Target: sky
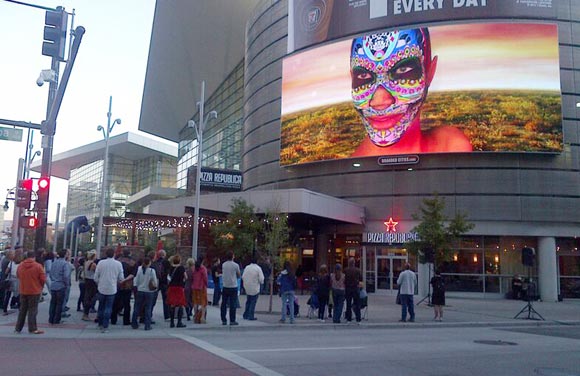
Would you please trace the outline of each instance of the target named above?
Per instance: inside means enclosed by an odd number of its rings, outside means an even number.
[[[472,24],[430,27],[433,54],[438,56],[436,73],[429,92],[472,89],[531,89],[560,91],[558,33],[555,25],[545,24],[482,23]],[[349,60],[351,43],[350,39],[292,55],[283,61],[282,114],[289,114],[308,108],[344,102],[351,100],[351,80],[349,72],[350,64]]]
[[[149,47],[154,10],[155,0],[19,0],[25,2],[53,8],[63,6],[67,12],[75,12],[74,27],[82,26],[86,29],[58,116],[53,155],[103,139],[102,133],[96,129],[98,125],[106,125],[109,97],[113,96],[112,109],[112,119],[121,118],[123,124],[115,126],[112,136],[129,131],[137,133]],[[45,119],[49,84],[38,87],[36,82],[41,70],[50,68],[51,58],[41,55],[45,10],[38,9],[0,0],[0,70],[2,77],[0,84],[0,118],[5,119],[38,123]],[[19,158],[24,158],[27,131],[23,130],[23,142],[0,141],[0,194],[4,195],[7,191],[15,186]],[[55,222],[57,204],[66,205],[67,181],[52,178],[48,221]],[[39,131],[35,131],[32,151],[41,150],[41,136]],[[12,219],[12,209],[4,215],[6,220]],[[65,66],[64,62],[60,67],[61,77]],[[73,18],[69,15],[69,30]],[[6,196],[1,196],[2,204]],[[31,177],[39,175],[32,172]]]

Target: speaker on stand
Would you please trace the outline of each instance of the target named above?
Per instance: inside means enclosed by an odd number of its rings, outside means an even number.
[[[513,319],[519,318],[520,315],[527,313],[527,317],[522,317],[523,319],[534,320],[545,320],[533,307],[533,301],[536,295],[536,286],[532,279],[532,269],[535,264],[535,249],[530,247],[523,247],[522,250],[522,264],[527,267],[528,271],[528,284],[526,292],[526,297],[527,303]]]

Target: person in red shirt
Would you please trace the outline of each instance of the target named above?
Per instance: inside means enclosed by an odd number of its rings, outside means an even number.
[[[31,334],[43,334],[43,330],[38,330],[36,317],[38,312],[38,305],[43,288],[46,281],[46,275],[43,266],[36,261],[34,251],[27,251],[26,258],[19,266],[17,272],[17,276],[20,282],[19,286],[20,298],[20,308],[15,330],[16,333],[20,333],[24,325],[26,317],[28,316],[28,329]]]

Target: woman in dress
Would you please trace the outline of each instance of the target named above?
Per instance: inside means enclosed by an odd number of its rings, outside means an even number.
[[[443,278],[438,271],[435,271],[435,275],[432,278],[430,282],[432,286],[433,291],[431,300],[434,310],[434,321],[442,321],[443,315],[443,307],[445,304],[445,286]]]
[[[208,301],[207,295],[208,275],[206,267],[202,264],[202,258],[200,257],[195,264],[193,271],[192,289],[193,295],[194,318],[194,322],[200,324],[205,324],[206,322],[205,316],[207,303]]]
[[[173,255],[171,262],[170,279],[167,292],[167,303],[170,308],[170,327],[183,328],[187,326],[182,322],[184,309],[187,305],[184,292],[186,279],[185,267],[181,265],[181,257],[178,255]],[[177,309],[177,325],[175,325],[175,315]]]

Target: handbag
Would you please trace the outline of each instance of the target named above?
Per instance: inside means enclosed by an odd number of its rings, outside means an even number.
[[[149,283],[148,282],[148,287],[150,291],[156,291],[158,286],[157,285],[156,281],[150,276]]]

